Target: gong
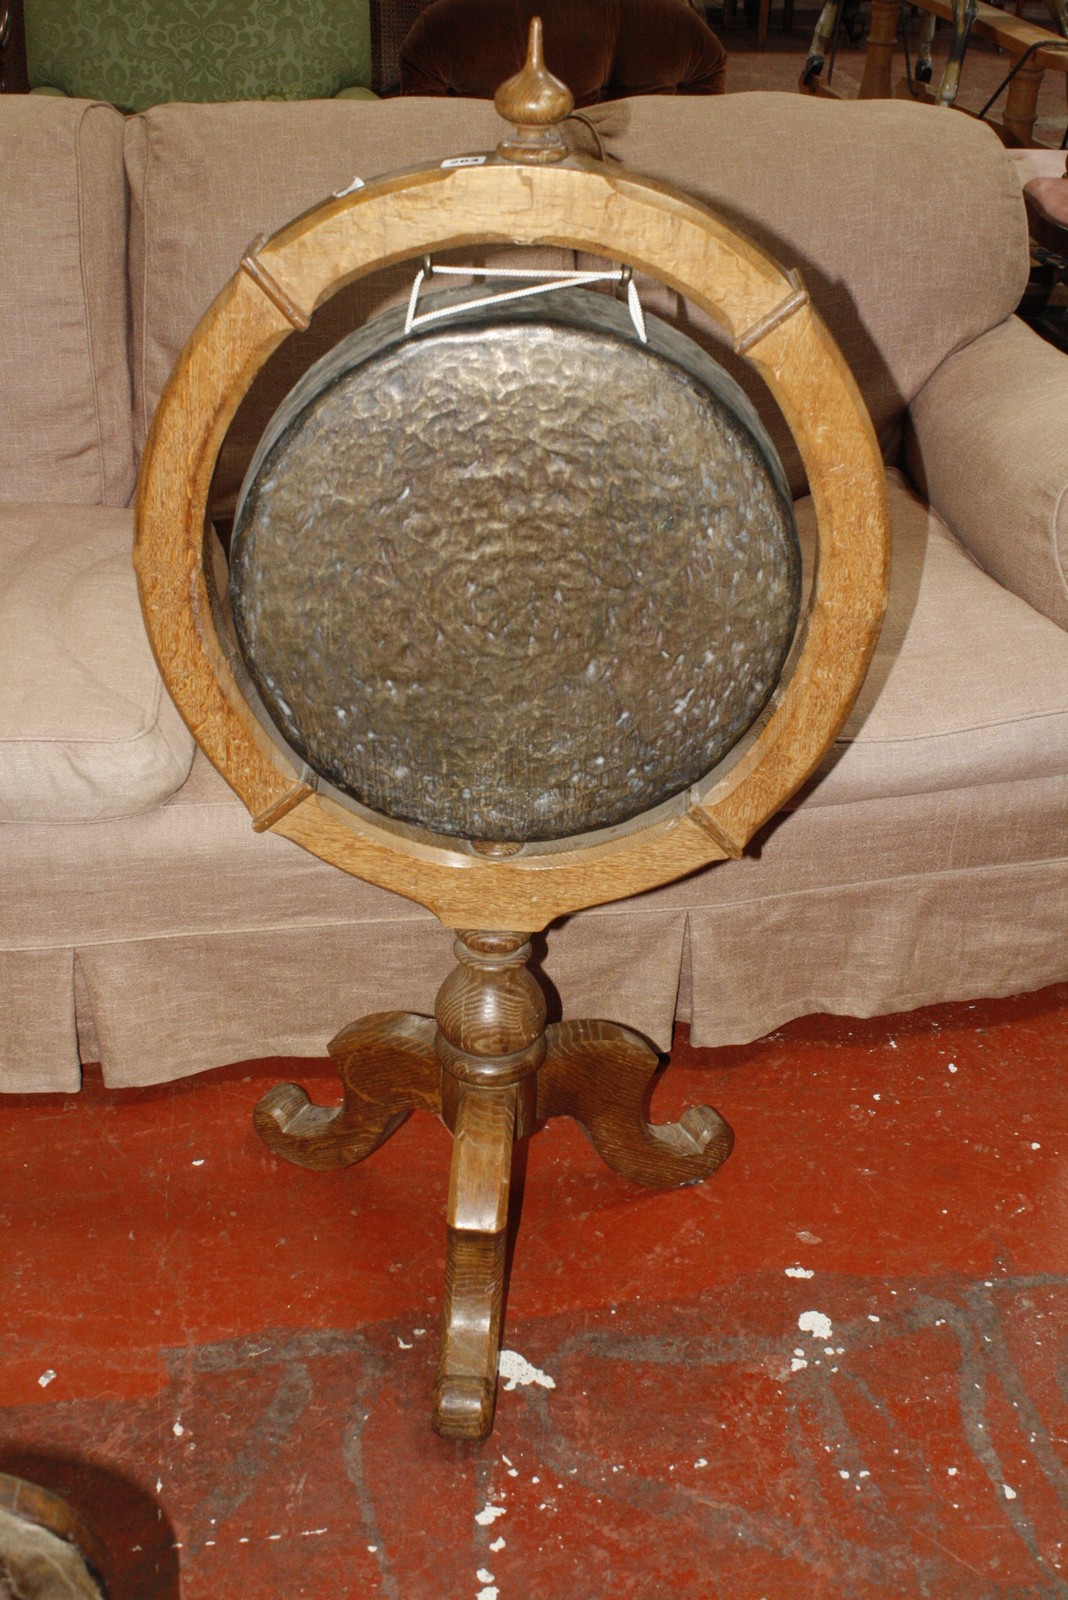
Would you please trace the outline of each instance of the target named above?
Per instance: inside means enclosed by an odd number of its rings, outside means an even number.
[[[672,1125],[647,1120],[658,1055],[643,1038],[610,1020],[548,1021],[529,936],[564,914],[649,889],[740,852],[814,769],[841,727],[866,672],[885,600],[889,520],[878,444],[853,381],[798,278],[694,200],[627,171],[567,154],[557,126],[572,107],[569,91],[545,72],[536,18],[526,67],[496,98],[515,131],[491,151],[350,187],[252,248],[191,339],[157,409],[138,480],[136,563],[146,621],[167,685],[201,745],[246,804],[255,829],[284,835],[344,870],[420,901],[456,932],[456,964],[438,991],[433,1017],[389,1010],[350,1023],[328,1045],[345,1087],[341,1105],[317,1107],[297,1085],[278,1085],[256,1107],[255,1126],[269,1148],[304,1167],[337,1168],[366,1158],[416,1110],[437,1112],[454,1135],[435,1428],[454,1438],[485,1438],[494,1414],[513,1145],[554,1115],[576,1117],[607,1164],[628,1180],[662,1188],[706,1179],[730,1153],[733,1134],[712,1107],[694,1107]],[[818,540],[811,602],[800,615],[800,565],[790,495],[771,443],[742,393],[692,341],[650,318],[645,329],[611,296],[572,288],[526,302],[435,296],[428,319],[387,315],[357,331],[307,374],[267,427],[240,495],[225,595],[204,523],[213,466],[238,405],[270,353],[342,285],[377,268],[453,250],[499,244],[555,246],[609,260],[615,273],[647,272],[698,305],[766,381],[797,441],[815,501]]]
[[[742,391],[698,345],[654,317],[637,327],[624,303],[584,288],[486,308],[482,292],[463,290],[430,297],[414,330],[401,310],[379,318],[344,340],[306,374],[266,429],[240,494],[231,550],[230,601],[240,651],[271,724],[309,769],[376,814],[464,839],[497,842],[559,839],[623,824],[679,794],[707,774],[752,726],[778,681],[799,617],[800,557],[789,489],[772,443]]]
[[[866,671],[884,602],[888,521],[879,447],[852,378],[798,279],[696,201],[649,180],[559,151],[547,165],[530,128],[498,153],[392,175],[334,197],[253,246],[192,337],[160,402],[141,463],[135,557],[147,627],[174,702],[251,813],[254,828],[284,835],[340,868],[420,901],[449,925],[542,928],[559,915],[656,886],[740,851],[815,768],[842,724]],[[749,407],[688,341],[653,322],[643,349],[610,296],[569,316],[563,293],[524,318],[496,307],[490,320],[458,303],[452,320],[400,337],[397,323],[370,325],[292,396],[264,441],[242,498],[232,597],[241,632],[230,636],[203,537],[213,467],[236,409],[269,354],[341,286],[386,264],[501,243],[576,249],[658,278],[704,311],[767,384],[798,444],[816,507],[817,545],[811,604],[796,624],[796,560],[781,472]],[[287,495],[271,468],[306,448],[348,390],[368,414],[337,456],[330,536],[318,529],[307,470]],[[746,479],[746,495],[732,501],[737,551],[703,532],[718,521],[716,489],[702,481],[705,454]],[[507,375],[523,348],[525,363],[560,361],[561,387],[526,375],[527,405],[540,410],[537,429],[516,426]],[[358,559],[369,526],[402,539],[389,601],[371,587],[385,567]],[[688,413],[685,428],[654,458],[629,404],[661,417],[668,404]],[[492,414],[462,370],[499,366]],[[258,620],[285,599],[289,616],[268,638]],[[643,681],[628,681],[635,605]],[[435,368],[436,421],[416,379]],[[500,706],[519,681],[523,690],[514,728]],[[649,732],[659,718],[666,754],[651,762]],[[737,589],[744,623],[716,610]],[[447,522],[465,554],[448,557],[440,531]],[[580,500],[589,511],[579,539],[567,536]],[[383,413],[396,397],[394,436],[386,440]],[[474,654],[457,669],[457,629]],[[444,747],[468,768],[458,785]],[[492,581],[467,594],[469,569]],[[347,472],[360,505],[345,511]],[[483,495],[472,530],[464,506]],[[397,466],[401,454],[422,464],[416,474]],[[425,521],[404,511],[422,497]],[[398,737],[397,710],[414,714]]]

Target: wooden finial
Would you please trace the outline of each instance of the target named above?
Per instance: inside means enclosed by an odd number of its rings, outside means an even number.
[[[530,163],[547,163],[562,160],[567,154],[567,148],[556,126],[570,114],[574,106],[573,95],[566,85],[547,71],[544,64],[542,20],[536,16],[531,20],[527,60],[522,70],[499,87],[495,96],[495,106],[501,117],[514,125],[515,131],[497,145],[498,154],[508,160]]]

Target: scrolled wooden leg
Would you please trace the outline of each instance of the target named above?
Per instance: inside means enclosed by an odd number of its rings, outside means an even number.
[[[442,1068],[442,1116],[454,1134],[448,1217],[446,1282],[441,1350],[434,1413],[434,1429],[449,1438],[483,1439],[492,1425],[496,1391],[507,1240],[509,1192],[513,1144],[532,1129],[535,1098],[535,1078],[545,1054],[545,1001],[529,968],[530,944],[523,933],[471,931],[460,933],[454,947],[459,961],[438,994],[436,1048]]]
[[[364,1159],[395,1132],[413,1110],[441,1111],[440,1070],[434,1048],[435,1022],[431,1019],[397,1011],[370,1015],[342,1030],[328,1046],[345,1088],[344,1099],[338,1107],[323,1107],[312,1103],[304,1090],[293,1084],[279,1085],[262,1098],[252,1114],[256,1131],[271,1150],[294,1163],[320,1171],[343,1167]]]
[[[734,1135],[718,1113],[708,1106],[691,1107],[677,1123],[656,1125],[648,1122],[648,1106],[660,1058],[643,1039],[629,1030],[606,1021],[565,1022],[547,1029],[548,1055],[537,1079],[537,1113],[539,1120],[562,1114],[572,1116],[583,1126],[602,1159],[621,1176],[652,1187],[666,1188],[699,1182],[715,1171],[730,1153]]]
[[[456,1108],[448,1209],[447,1253],[442,1342],[434,1407],[434,1427],[442,1436],[481,1440],[492,1426],[495,1405],[508,1219],[508,1206],[516,1106],[516,1088],[490,1089],[463,1085]]]

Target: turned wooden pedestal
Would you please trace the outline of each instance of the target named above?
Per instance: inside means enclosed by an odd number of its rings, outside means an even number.
[[[459,934],[455,947],[458,963],[439,990],[434,1019],[396,1011],[370,1015],[342,1030],[328,1047],[345,1087],[343,1103],[334,1109],[317,1106],[295,1084],[276,1087],[256,1107],[255,1126],[267,1146],[290,1161],[319,1171],[342,1167],[366,1158],[397,1130],[413,1109],[437,1112],[454,1136],[447,1219],[447,1258],[441,1351],[434,1409],[434,1428],[447,1437],[482,1439],[492,1427],[499,1351],[513,1145],[549,1117],[568,1114],[581,1123],[601,1157],[617,1174],[660,1189],[698,1182],[715,1171],[732,1149],[732,1132],[711,1107],[692,1108],[677,1124],[651,1125],[645,1113],[660,1058],[643,1039],[621,1026],[599,1021],[566,1022],[546,1028],[545,998],[529,966],[531,947],[524,933],[470,931]]]

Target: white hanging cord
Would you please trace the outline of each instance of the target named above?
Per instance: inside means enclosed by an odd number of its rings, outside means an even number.
[[[455,315],[457,309],[454,305],[415,315],[422,286],[428,276],[443,275],[531,280],[522,287],[470,300],[463,304],[462,310],[476,309],[549,292],[571,286],[603,282],[626,283],[628,308],[640,342],[648,343],[646,325],[636,287],[629,268],[596,272],[553,273],[538,269],[454,267],[428,263],[417,272],[411,289],[404,330],[405,337],[415,328]]]
[[[426,275],[425,269],[420,268],[414,279],[409,300],[404,330],[405,338],[411,331],[415,322],[415,314],[419,293]]]
[[[632,320],[640,340],[643,344],[648,342],[645,320],[636,285],[633,276],[629,276],[627,282],[627,302]]]

